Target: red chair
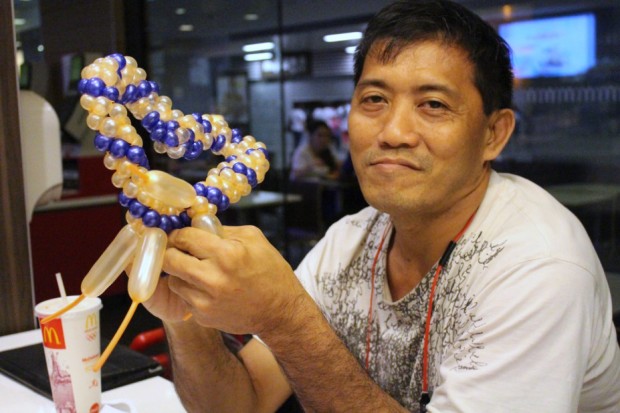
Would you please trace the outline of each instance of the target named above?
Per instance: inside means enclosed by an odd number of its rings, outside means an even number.
[[[163,347],[167,350],[165,329],[161,327],[145,331],[135,336],[129,346],[133,350],[147,355],[163,366],[163,377],[172,380],[172,370],[170,364],[170,357],[167,351],[162,352],[156,352]],[[252,337],[248,335],[236,335],[223,333],[224,343],[234,352],[239,351],[247,342]],[[151,354],[155,352],[157,354]]]
[[[148,355],[160,364],[162,365],[164,371],[163,376],[166,378],[171,380],[172,376],[172,372],[170,366],[170,358],[168,352],[162,352],[155,354],[148,354],[153,351],[151,348],[159,344],[164,345],[166,338],[165,331],[163,327],[145,331],[134,337],[129,347],[134,350]]]

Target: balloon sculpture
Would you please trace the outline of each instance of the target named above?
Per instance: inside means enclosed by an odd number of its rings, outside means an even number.
[[[262,181],[269,167],[265,145],[251,136],[242,137],[238,130],[230,129],[222,116],[193,113],[189,116],[173,109],[171,99],[159,94],[159,87],[155,82],[146,80],[146,73],[132,57],[114,54],[100,58],[82,70],[82,78],[78,86],[81,106],[88,111],[87,124],[90,129],[97,131],[94,142],[96,148],[105,153],[103,161],[106,168],[115,171],[112,176],[113,185],[122,190],[119,195],[119,204],[128,208],[125,225],[86,275],[81,284],[81,295],[66,307],[42,320],[43,324],[73,308],[86,297],[100,296],[132,262],[132,267],[129,275],[128,290],[132,303],[118,330],[94,367],[100,369],[118,342],[139,304],[150,298],[156,287],[160,276],[169,231],[191,225],[219,235],[222,226],[215,214],[251,192],[252,188]],[[193,185],[161,171],[150,170],[141,138],[133,127],[127,114],[127,108],[150,134],[156,153],[166,153],[171,159],[196,159],[205,149],[226,159],[209,171],[206,179]]]

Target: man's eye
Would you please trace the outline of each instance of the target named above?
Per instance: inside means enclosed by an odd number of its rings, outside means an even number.
[[[370,103],[379,103],[383,102],[383,98],[381,96],[377,95],[372,95],[370,96],[366,97],[362,100],[365,102]]]
[[[446,107],[444,104],[439,101],[428,101],[424,104],[428,107],[432,109],[442,109]]]

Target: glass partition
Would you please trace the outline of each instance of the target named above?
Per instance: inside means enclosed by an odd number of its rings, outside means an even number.
[[[603,265],[608,272],[620,272],[620,261],[617,238],[620,230],[618,225],[620,193],[619,164],[620,154],[620,31],[617,24],[620,18],[620,5],[616,2],[602,2],[590,1],[577,4],[551,5],[535,7],[526,4],[487,10],[486,16],[498,29],[513,49],[513,62],[515,69],[515,86],[514,107],[518,115],[517,128],[502,156],[495,163],[496,169],[522,175],[544,187],[581,220],[593,241]]]
[[[358,40],[325,41],[327,35],[362,32],[370,15],[390,1],[326,0],[306,1],[260,0],[174,2],[151,0],[142,2],[139,12],[126,5],[118,19],[125,25],[125,47],[145,54],[140,63],[181,111],[223,114],[231,124],[267,143],[271,155],[272,169],[256,192],[296,193],[295,185],[288,179],[294,149],[308,139],[308,123],[321,119],[329,125],[338,161],[346,165],[348,154],[347,108],[353,90],[351,49]],[[613,0],[514,2],[507,6],[483,0],[465,0],[461,2],[479,13],[506,37],[513,48],[516,73],[514,106],[519,118],[516,132],[495,166],[496,170],[520,174],[546,188],[582,220],[607,271],[620,273],[620,206],[620,24],[620,4]],[[26,13],[37,16],[39,1],[15,1],[16,17],[16,26],[19,45],[18,58],[24,62],[23,87],[39,88],[43,95],[49,91],[41,77],[53,77],[54,67],[43,58],[46,40],[42,34],[46,19],[25,17]],[[288,254],[288,243],[295,237],[285,229],[296,224],[294,203],[274,208],[223,214],[226,223],[255,223],[272,235],[272,240]],[[321,232],[335,218],[365,205],[355,191],[354,180],[339,182],[326,189],[328,194],[316,206],[331,202],[335,212],[322,218]],[[154,165],[196,183],[219,158],[205,156],[196,161],[171,161],[157,157]],[[316,240],[311,237],[305,249]]]

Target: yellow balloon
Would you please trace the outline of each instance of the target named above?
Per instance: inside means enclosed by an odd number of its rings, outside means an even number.
[[[207,214],[196,214],[192,219],[192,227],[199,228],[210,232],[216,235],[221,236],[222,230],[222,226],[219,220],[215,215]]]
[[[195,198],[196,194],[193,187],[188,183],[167,173],[160,171],[152,170],[147,173],[146,181],[142,189],[147,194],[153,198],[161,201],[175,208],[186,209],[191,206]]]
[[[116,279],[124,270],[132,260],[138,241],[138,236],[130,225],[125,225],[91,268],[83,280],[81,286],[82,293],[90,297],[96,297],[103,293]]]
[[[167,236],[165,232],[159,228],[146,228],[136,249],[136,258],[133,263],[131,272],[129,276],[128,289],[129,294],[133,301],[139,302],[143,302],[152,296],[159,280],[167,242]]]

